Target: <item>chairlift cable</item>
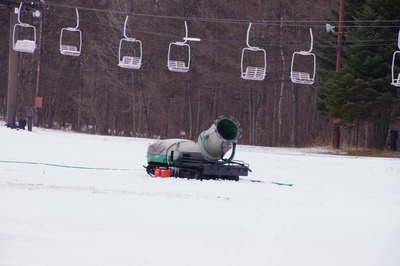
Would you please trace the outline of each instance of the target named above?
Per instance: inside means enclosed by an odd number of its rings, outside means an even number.
[[[173,16],[159,15],[139,13],[122,11],[108,10],[96,8],[78,6],[78,5],[63,4],[48,2],[50,6],[62,8],[77,8],[81,10],[88,11],[108,13],[126,15],[130,15],[140,17],[150,17],[155,18],[192,21],[194,20],[200,22],[227,23],[249,24],[250,20],[246,19],[221,19],[213,18],[195,17]],[[328,20],[267,20],[264,19],[260,20],[256,20],[251,22],[256,25],[273,26],[299,27],[324,27]],[[391,23],[394,25],[379,25],[375,26],[371,25],[346,25],[345,28],[371,28],[369,27],[378,28],[387,28],[398,27],[400,20],[366,20],[358,21],[346,20],[342,22],[345,24],[358,24],[371,23],[375,24],[382,23]],[[338,23],[338,20],[329,20],[330,23]]]

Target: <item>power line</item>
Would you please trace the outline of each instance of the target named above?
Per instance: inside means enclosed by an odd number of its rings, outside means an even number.
[[[94,12],[100,12],[110,14],[131,15],[136,16],[180,20],[190,20],[203,22],[224,23],[244,23],[248,24],[249,20],[241,20],[206,18],[185,17],[177,16],[156,15],[110,10],[88,7],[84,7],[76,5],[52,3],[45,3],[52,7],[73,9],[77,8],[80,10]],[[321,27],[325,28],[326,21],[318,20],[299,20],[301,21],[291,20],[276,21],[262,20],[264,21],[253,22],[253,23],[265,26],[282,26],[283,23],[287,27]],[[394,23],[399,22],[400,25],[400,20],[368,20],[364,21],[343,21],[351,24],[345,28],[386,28],[399,27],[394,25],[389,25],[389,23]],[[277,41],[263,38],[255,42],[260,45],[277,46],[290,46],[307,44],[308,40],[303,41],[281,40]],[[361,46],[375,46],[386,45],[390,43],[396,44],[396,39],[392,39],[386,40],[381,39],[377,40],[346,41],[348,45]],[[180,36],[173,35],[168,33],[145,30],[131,30],[131,32],[171,38],[179,38]],[[103,27],[107,27],[115,29],[119,29],[119,27],[93,20],[80,18],[82,22],[89,23]],[[224,42],[234,44],[244,43],[244,39],[238,39],[224,39]],[[52,9],[50,16],[75,20],[75,18],[61,15],[53,10]],[[204,41],[217,42],[221,41],[219,38],[202,38]],[[321,46],[319,47],[334,45],[334,41],[328,44],[315,43],[315,47]],[[372,23],[379,24],[384,23],[388,23],[384,25],[354,25],[357,24],[364,24],[366,23],[370,24]]]
[[[194,17],[174,16],[162,15],[148,14],[132,12],[109,10],[97,8],[88,7],[84,7],[76,5],[51,3],[50,1],[50,6],[61,8],[77,8],[80,10],[98,12],[115,14],[126,15],[130,15],[140,17],[146,17],[164,19],[168,19],[184,21],[184,20],[201,22],[224,23],[247,24],[251,21],[254,24],[266,26],[275,26],[298,27],[325,27],[326,22],[334,23],[338,23],[338,20],[263,20],[257,20],[253,21],[246,19],[224,19],[214,18]],[[346,20],[342,23],[347,24],[346,28],[357,28],[362,27],[371,28],[369,27],[378,28],[385,28],[400,27],[400,20],[353,20]],[[387,25],[353,25],[356,23],[367,24],[371,24],[387,23]]]
[[[267,37],[255,41],[258,45],[281,46],[283,43],[285,46],[302,45],[308,45],[309,40],[277,40],[271,39]],[[396,44],[397,39],[377,39],[372,40],[360,40],[346,41],[347,45],[364,46],[377,46],[386,45],[390,43]],[[142,30],[134,29],[136,30],[130,30],[131,32],[135,33],[172,38],[179,38],[182,36],[179,36],[163,32],[159,32]],[[111,28],[120,30],[122,35],[122,28],[121,28],[105,23],[88,19],[81,18],[81,22],[93,24],[98,26]],[[241,44],[245,42],[244,39],[228,39],[224,38],[224,43],[237,44]],[[68,16],[61,15],[57,13],[52,12],[49,16],[60,18],[64,18],[74,20],[76,19]],[[314,43],[315,47],[320,47],[334,45],[337,41],[333,41],[328,44]],[[212,42],[220,42],[222,39],[214,38],[204,38],[203,36],[202,40]]]

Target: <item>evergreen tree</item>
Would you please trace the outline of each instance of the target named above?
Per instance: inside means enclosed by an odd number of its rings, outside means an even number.
[[[346,20],[345,42],[343,48],[342,69],[336,73],[334,69],[326,71],[323,75],[322,81],[318,87],[318,93],[321,98],[320,110],[330,118],[341,118],[344,126],[358,126],[362,124],[369,123],[373,125],[374,130],[373,138],[368,142],[378,149],[383,149],[386,141],[388,129],[396,111],[399,107],[399,91],[391,84],[391,57],[396,48],[398,29],[394,27],[394,23],[400,19],[400,7],[389,0],[350,0],[346,7],[346,18],[352,18],[351,24]]]

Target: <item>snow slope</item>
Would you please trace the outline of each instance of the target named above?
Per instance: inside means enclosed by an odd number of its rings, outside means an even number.
[[[253,171],[250,176],[239,181],[201,181],[169,178],[153,179],[144,172],[146,148],[154,140],[117,137],[95,136],[35,128],[30,132],[0,127],[0,265],[174,265],[209,266],[246,265],[281,266],[304,265],[333,266],[342,265],[374,265],[397,266],[400,262],[400,159],[394,159],[333,156],[310,150],[239,146],[235,157],[249,163]],[[279,185],[273,182],[290,184],[294,186]],[[262,181],[250,183],[250,179]]]

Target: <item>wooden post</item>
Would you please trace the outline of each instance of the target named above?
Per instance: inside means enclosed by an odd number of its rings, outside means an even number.
[[[337,35],[338,37],[337,49],[336,68],[336,72],[340,71],[341,67],[342,47],[343,33],[344,7],[344,0],[340,0],[339,21],[339,26]],[[340,147],[340,119],[335,118],[333,121],[332,142],[332,146],[337,149],[341,148]]]
[[[18,52],[14,51],[13,48],[14,43],[13,42],[13,35],[14,25],[17,24],[18,20],[17,14],[15,13],[16,7],[11,7],[10,12],[10,23],[9,46],[9,60],[8,83],[7,106],[7,126],[12,128],[16,128],[16,120],[17,98],[17,92],[18,80],[17,82],[18,74]],[[17,31],[15,34],[18,34],[18,28]]]

